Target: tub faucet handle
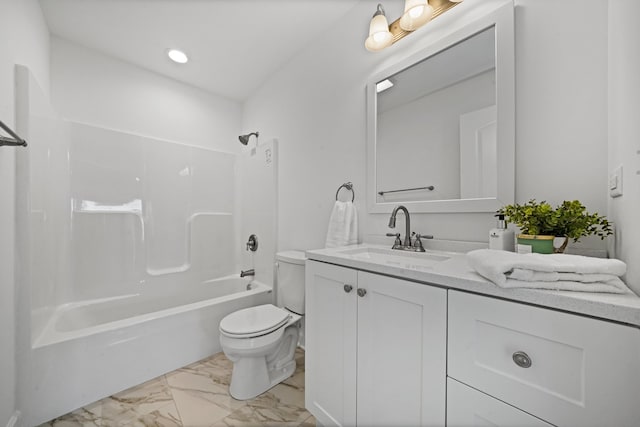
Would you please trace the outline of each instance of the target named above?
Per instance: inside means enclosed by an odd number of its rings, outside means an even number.
[[[255,234],[251,234],[246,244],[246,250],[249,251],[249,250],[253,252],[257,251],[258,247],[258,240],[256,235]]]

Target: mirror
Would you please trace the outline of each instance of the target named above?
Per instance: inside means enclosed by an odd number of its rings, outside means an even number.
[[[372,77],[368,84],[368,150],[367,167],[368,173],[367,196],[369,212],[388,212],[400,202],[413,212],[489,212],[514,201],[514,88],[513,7],[507,5],[451,34],[423,51]]]

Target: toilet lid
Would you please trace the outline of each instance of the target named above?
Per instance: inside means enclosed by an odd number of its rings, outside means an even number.
[[[275,330],[287,323],[290,318],[290,314],[286,311],[271,304],[257,306],[239,310],[224,317],[220,323],[220,330],[224,333],[235,336],[243,336],[247,337],[266,334]]]

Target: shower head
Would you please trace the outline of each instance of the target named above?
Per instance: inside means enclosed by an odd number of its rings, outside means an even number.
[[[247,145],[250,137],[255,134],[256,138],[259,136],[259,132],[253,132],[245,135],[241,135],[239,136],[239,140],[243,145]]]

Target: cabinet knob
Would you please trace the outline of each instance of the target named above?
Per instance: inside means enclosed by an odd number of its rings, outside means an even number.
[[[363,297],[365,296],[367,292],[366,289],[362,288],[359,288],[357,291],[358,296]]]
[[[532,364],[531,359],[526,353],[521,351],[516,351],[518,352],[513,353],[512,358],[515,364],[520,367],[523,368],[529,368]]]
[[[344,288],[343,286],[345,292],[348,293],[352,291],[353,287],[352,285],[346,284],[345,283]]]

